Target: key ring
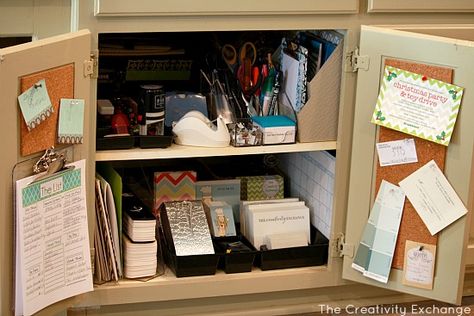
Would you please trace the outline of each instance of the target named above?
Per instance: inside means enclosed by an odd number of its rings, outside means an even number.
[[[33,170],[34,174],[37,174],[46,171],[48,171],[52,163],[58,161],[56,164],[60,162],[63,167],[66,162],[66,158],[64,154],[62,153],[58,154],[54,149],[54,147],[48,148],[45,152],[35,164],[34,163]]]

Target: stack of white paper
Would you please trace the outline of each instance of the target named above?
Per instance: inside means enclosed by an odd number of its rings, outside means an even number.
[[[123,229],[124,231],[130,239],[134,242],[143,242],[154,241],[155,239],[156,219],[152,213],[144,206],[140,203],[126,203],[124,198]]]
[[[157,265],[157,244],[156,239],[150,242],[134,243],[125,235],[123,236],[124,270],[124,274],[126,278],[137,278],[151,276],[156,273]]]
[[[241,206],[241,232],[252,244],[257,249],[264,245],[269,249],[296,247],[310,244],[310,220],[309,209],[303,201],[299,201],[295,198],[272,200],[258,201],[242,201]]]
[[[133,242],[142,242],[151,241],[155,239],[155,234],[156,222],[154,219],[151,221],[146,221],[134,220],[126,214],[124,216],[124,230]]]

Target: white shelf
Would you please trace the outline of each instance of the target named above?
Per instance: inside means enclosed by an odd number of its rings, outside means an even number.
[[[281,153],[302,152],[311,151],[332,150],[336,150],[336,141],[327,141],[323,142],[301,143],[282,145],[254,146],[250,147],[234,147],[230,146],[222,148],[198,147],[184,146],[173,144],[167,148],[145,149],[136,148],[123,150],[112,150],[96,151],[96,161],[110,161],[133,160],[162,159],[178,158],[201,157],[229,156],[234,155],[249,155],[258,154]]]
[[[145,282],[132,280],[122,280],[117,283],[110,283],[93,287],[94,291],[83,294],[78,301],[80,302],[76,307],[152,302],[215,297],[233,295],[262,293],[330,286],[335,285],[333,279],[328,275],[326,266],[309,267],[263,271],[255,267],[252,272],[244,273],[227,274],[218,270],[215,275],[177,278],[168,268],[165,274]]]

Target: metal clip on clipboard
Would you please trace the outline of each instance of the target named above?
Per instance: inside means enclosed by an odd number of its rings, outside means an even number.
[[[54,174],[60,174],[73,169],[74,166],[65,167],[67,160],[65,153],[59,153],[54,150],[54,147],[51,147],[45,151],[45,152],[33,166],[33,173],[37,174],[45,172],[45,173],[38,176],[32,183],[45,179],[49,177]]]

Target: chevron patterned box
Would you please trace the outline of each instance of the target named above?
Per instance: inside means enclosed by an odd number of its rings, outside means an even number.
[[[238,177],[241,181],[241,200],[258,200],[281,199],[284,197],[284,180],[282,176],[278,175],[266,175],[264,176],[252,176]]]
[[[195,192],[195,184],[197,175],[195,171],[176,171],[172,172],[154,172],[154,206],[153,210],[155,215],[159,214],[159,208],[163,202],[172,201],[180,201],[195,200],[196,195]]]

